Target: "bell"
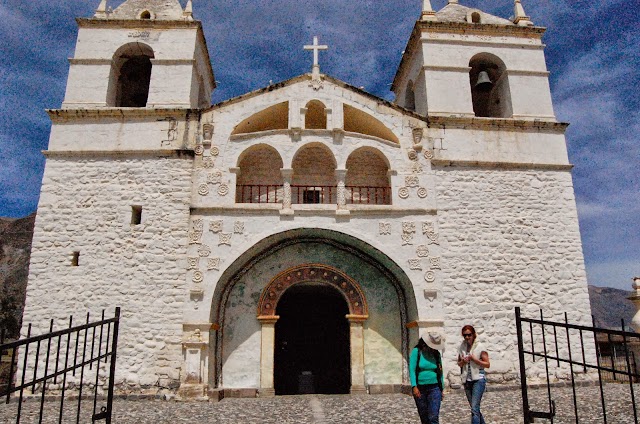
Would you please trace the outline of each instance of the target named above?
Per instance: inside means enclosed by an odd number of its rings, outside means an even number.
[[[490,90],[493,84],[491,80],[487,71],[481,71],[478,75],[476,85],[475,83],[475,88],[482,90]]]

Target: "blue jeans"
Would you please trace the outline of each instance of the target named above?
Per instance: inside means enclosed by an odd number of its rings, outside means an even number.
[[[422,424],[439,424],[439,414],[442,397],[442,391],[438,385],[417,385],[420,392],[420,397],[414,398]]]
[[[471,424],[485,424],[485,421],[480,410],[480,405],[482,397],[486,387],[486,381],[484,378],[479,380],[469,381],[464,384],[465,393],[471,408]]]

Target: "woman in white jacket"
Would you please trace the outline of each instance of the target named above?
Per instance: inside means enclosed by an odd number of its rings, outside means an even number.
[[[461,377],[465,392],[471,408],[471,424],[485,424],[485,421],[480,410],[480,405],[482,397],[486,387],[485,372],[490,366],[489,355],[482,345],[478,342],[476,332],[473,326],[469,325],[465,325],[462,329],[463,340],[458,350],[458,365],[461,369]]]

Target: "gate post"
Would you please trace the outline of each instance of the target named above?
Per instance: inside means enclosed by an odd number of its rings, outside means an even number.
[[[524,352],[524,343],[523,341],[521,315],[520,307],[516,307],[515,309],[518,346],[518,353],[520,369],[521,390],[522,396],[522,403],[524,419],[524,423],[527,424],[533,423],[533,419],[530,415],[530,409],[528,397],[527,386],[526,370]]]

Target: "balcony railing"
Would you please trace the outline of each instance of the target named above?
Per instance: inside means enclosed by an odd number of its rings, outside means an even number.
[[[331,186],[291,185],[291,204],[338,204],[338,186]],[[237,185],[236,196],[236,203],[256,203],[260,204],[275,203],[283,203],[284,199],[284,187],[277,185]],[[391,205],[391,187],[360,186],[345,186],[345,204]]]

